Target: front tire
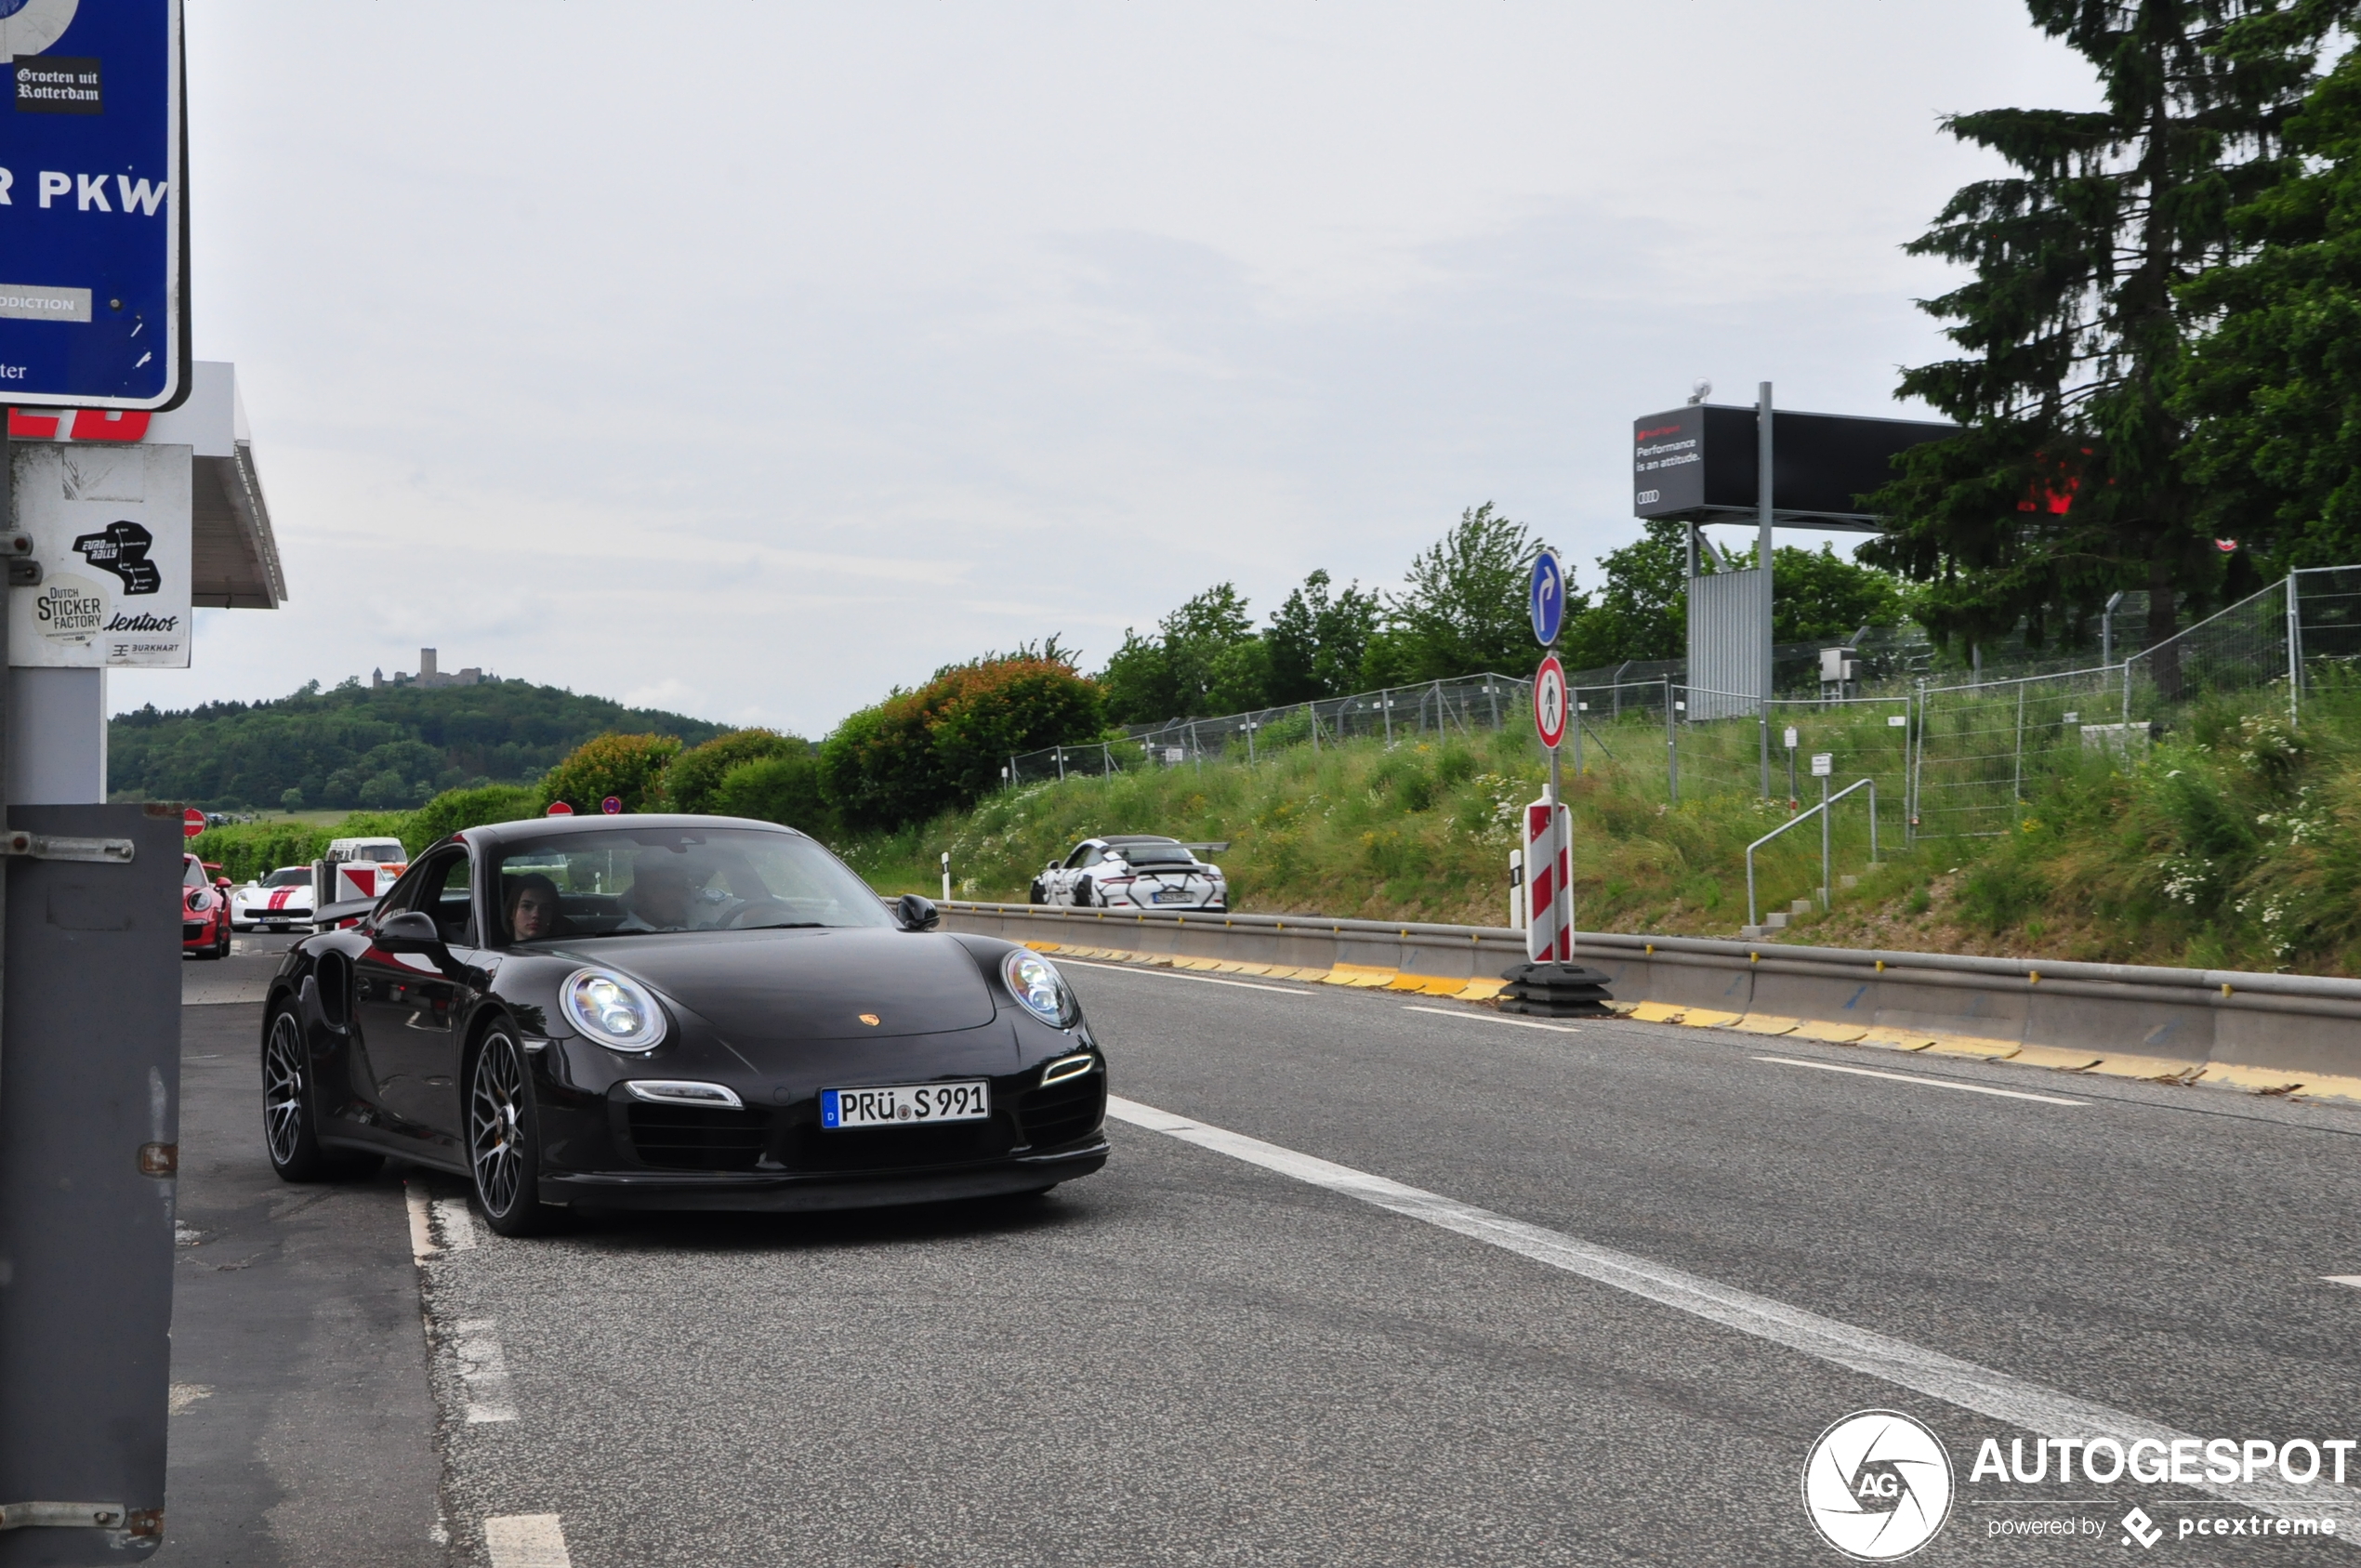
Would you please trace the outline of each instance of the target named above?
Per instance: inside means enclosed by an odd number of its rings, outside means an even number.
[[[1086,875],[1075,883],[1074,891],[1073,903],[1075,908],[1088,908],[1092,906],[1095,889],[1094,879]]]
[[[477,1202],[492,1230],[504,1236],[527,1236],[547,1230],[557,1212],[538,1200],[537,1118],[524,1054],[513,1034],[497,1025],[483,1038],[470,1072],[468,1103],[468,1155]]]
[[[230,924],[225,921],[222,926],[212,956],[217,960],[226,959],[230,955],[231,949],[231,933]]]
[[[270,1017],[263,1050],[264,1101],[266,1150],[277,1176],[289,1183],[308,1183],[368,1176],[383,1162],[379,1155],[322,1148],[316,1137],[317,1109],[315,1084],[299,1021],[293,1010],[284,1005]]]

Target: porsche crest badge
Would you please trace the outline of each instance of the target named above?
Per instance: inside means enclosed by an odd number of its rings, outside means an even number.
[[[866,1012],[857,1015],[862,1022],[870,1026],[878,1026],[881,1021],[878,1015]]]

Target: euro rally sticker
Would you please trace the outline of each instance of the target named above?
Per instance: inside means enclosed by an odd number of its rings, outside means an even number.
[[[147,559],[154,542],[149,530],[134,520],[116,520],[102,530],[75,537],[73,548],[92,565],[110,572],[121,581],[124,592],[130,595],[152,595],[157,593],[162,583],[158,566]]]
[[[44,582],[33,594],[33,626],[39,636],[56,645],[87,648],[100,636],[108,616],[107,592],[98,582],[61,573]]]

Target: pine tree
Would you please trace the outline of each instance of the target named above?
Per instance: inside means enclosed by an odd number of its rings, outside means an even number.
[[[2175,289],[2237,248],[2229,215],[2286,174],[2280,132],[2314,82],[2316,48],[2351,0],[2027,0],[2034,23],[2089,60],[2104,88],[2105,107],[2089,112],[2006,109],[1947,117],[1949,134],[1998,153],[2016,173],[1963,187],[1908,252],[1970,266],[1972,281],[1922,305],[1966,354],[1905,372],[1898,395],[1921,398],[1966,428],[1959,437],[1914,448],[1899,462],[1904,475],[1873,498],[1892,530],[1860,554],[1929,585],[1919,613],[1939,637],[1975,642],[2025,625],[2028,642],[2076,639],[2114,589],[2146,586],[2151,644],[2173,635],[2181,610],[2201,608],[2218,593],[2223,570],[2183,458],[2188,428],[2174,400],[2194,323]],[[2158,668],[2159,685],[2177,691],[2177,670]]]
[[[2214,327],[2197,348],[2181,404],[2195,422],[2191,469],[2207,487],[2207,515],[2211,526],[2278,568],[2333,565],[2361,560],[2361,52],[2338,64],[2288,129],[2288,147],[2309,162],[2233,217],[2240,233],[2259,246],[2251,257],[2209,271],[2183,292],[2189,306],[2219,314]]]

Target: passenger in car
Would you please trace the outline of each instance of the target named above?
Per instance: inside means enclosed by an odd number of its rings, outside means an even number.
[[[536,873],[511,877],[505,906],[512,942],[525,942],[559,936],[564,924],[559,892],[551,879]]]

